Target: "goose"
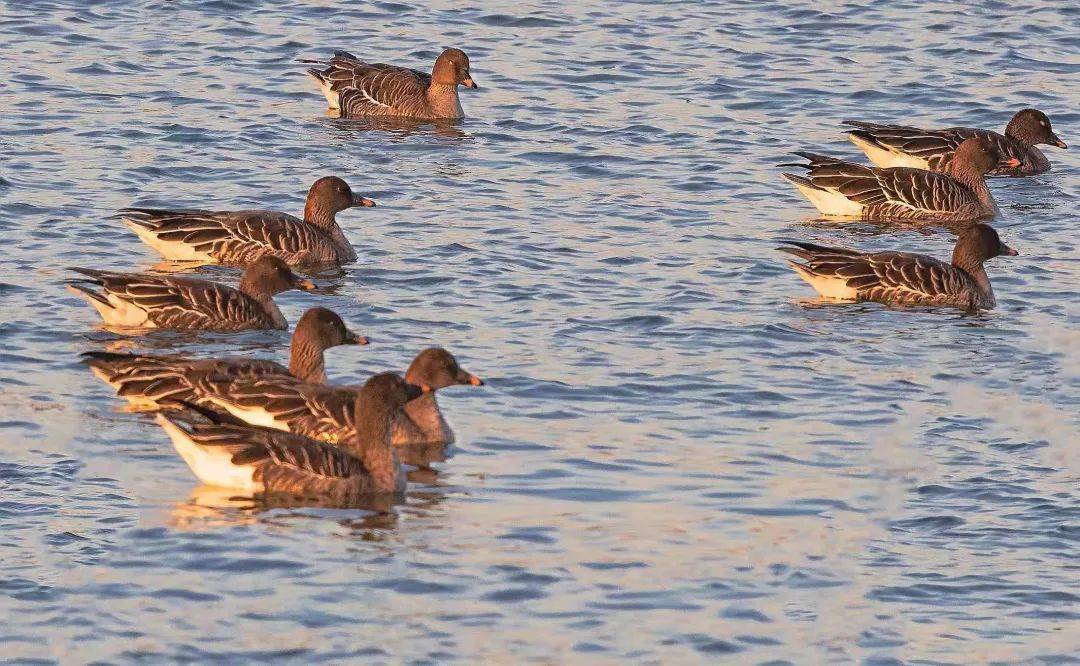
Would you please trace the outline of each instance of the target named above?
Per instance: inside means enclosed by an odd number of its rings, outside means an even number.
[[[990,309],[996,306],[996,300],[983,263],[996,256],[1015,256],[1020,253],[1002,242],[993,227],[979,223],[966,228],[958,237],[950,264],[928,256],[895,251],[870,253],[788,240],[779,250],[804,259],[806,263],[789,261],[789,265],[822,296],[848,301],[874,301],[888,304],[946,306],[969,310]]]
[[[998,164],[1013,166],[1020,164],[1015,157],[1002,162],[999,153],[987,139],[972,138],[964,141],[957,150],[946,175],[907,167],[878,168],[866,166],[808,152],[795,153],[808,160],[808,164],[783,164],[808,169],[805,177],[787,173],[780,174],[795,186],[823,215],[859,218],[867,220],[925,220],[947,222],[963,222],[991,218],[997,214],[997,208],[983,176]]]
[[[331,176],[317,179],[309,189],[302,219],[280,212],[260,210],[242,211],[170,210],[140,208],[128,208],[120,211],[123,223],[131,229],[147,244],[168,260],[247,265],[264,256],[274,256],[294,267],[317,267],[334,266],[356,261],[357,255],[335,219],[337,213],[352,207],[374,207],[376,202],[353,193],[345,180]]]
[[[199,403],[198,397],[192,389],[191,377],[200,373],[212,373],[216,376],[235,378],[274,375],[290,376],[309,383],[326,383],[324,351],[337,345],[368,345],[368,339],[349,330],[339,316],[328,308],[316,307],[308,310],[297,323],[292,338],[289,364],[287,368],[273,361],[240,357],[216,359],[194,359],[177,356],[162,356],[91,351],[81,355],[96,375],[116,390],[117,394],[136,405],[157,408],[181,401]]]
[[[255,329],[287,329],[287,322],[272,298],[275,294],[291,289],[313,290],[315,286],[313,281],[297,277],[284,262],[274,257],[263,257],[246,269],[237,288],[199,279],[141,273],[121,273],[82,268],[69,269],[86,277],[69,280],[67,286],[70,292],[87,300],[100,314],[106,325],[127,328],[158,328],[178,330],[235,331]]]
[[[438,119],[460,119],[464,117],[457,90],[458,84],[473,89],[479,87],[471,77],[469,57],[458,48],[447,48],[438,56],[430,74],[408,68],[379,63],[367,64],[350,53],[339,51],[327,62],[306,59],[301,62],[323,65],[324,69],[309,68],[306,72],[323,93],[330,107],[339,111],[344,118],[391,117],[431,120]]]
[[[203,484],[233,488],[257,497],[290,496],[314,499],[321,503],[346,506],[369,495],[404,494],[406,483],[402,468],[389,441],[392,424],[408,400],[417,395],[420,390],[393,373],[384,373],[372,377],[356,392],[353,404],[354,422],[360,424],[349,441],[338,447],[306,437],[278,430],[242,424],[228,417],[203,408],[197,410],[211,421],[202,424],[175,413],[159,413],[156,418],[177,451]]]
[[[285,430],[334,443],[348,440],[355,425],[350,407],[356,396],[357,388],[346,386],[328,386],[303,382],[291,377],[279,375],[232,379],[207,374],[195,380],[195,389],[201,400],[248,423]],[[423,395],[405,406],[404,412],[394,426],[392,444],[399,446],[426,444],[448,444],[454,441],[453,432],[442,413],[434,396],[434,391],[454,385],[482,386],[484,381],[460,367],[453,355],[441,348],[429,348],[419,354],[406,372],[405,381],[421,387]]]
[[[922,129],[904,125],[882,124],[859,121],[844,121],[844,124],[857,128],[848,132],[848,137],[877,167],[911,167],[946,173],[958,147],[965,140],[972,137],[980,137],[989,141],[1005,159],[1014,158],[1020,162],[1014,166],[998,165],[987,174],[994,176],[1029,176],[1047,172],[1051,166],[1049,160],[1035,145],[1044,144],[1066,149],[1067,145],[1054,133],[1049,118],[1040,110],[1029,108],[1016,112],[1002,135],[994,131],[961,127],[933,130]]]

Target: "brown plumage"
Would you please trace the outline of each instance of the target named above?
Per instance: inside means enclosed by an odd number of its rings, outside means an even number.
[[[1014,115],[1005,130],[1004,135],[988,130],[961,127],[933,130],[893,124],[881,124],[858,121],[843,121],[856,129],[849,132],[849,139],[865,153],[878,167],[892,167],[907,166],[947,173],[957,149],[964,140],[974,137],[988,140],[1006,161],[1015,158],[1018,162],[1016,166],[998,165],[987,174],[993,176],[1028,176],[1043,173],[1050,169],[1050,161],[1036,146],[1040,144],[1052,145],[1064,149],[1068,147],[1054,132],[1046,114],[1036,109],[1023,109]]]
[[[483,386],[484,382],[478,377],[464,370],[451,353],[439,346],[422,350],[406,370],[405,380],[426,389],[422,395],[406,404],[404,410],[406,417],[395,424],[393,440],[396,445],[433,444],[452,444],[456,438],[440,409],[436,397],[436,391],[455,385]]]
[[[225,378],[207,374],[195,382],[195,390],[201,399],[253,424],[284,429],[326,441],[347,444],[355,427],[351,406],[357,395],[357,387],[321,385],[303,382],[291,377],[278,375],[257,377]],[[433,444],[447,444],[453,441],[454,435],[438,407],[434,391],[454,385],[482,386],[482,380],[461,368],[452,354],[441,348],[431,348],[420,353],[406,372],[406,381],[421,388],[423,395],[407,404],[401,418],[395,423],[392,441],[394,445]]]
[[[983,176],[998,164],[1001,157],[990,142],[974,137],[963,142],[950,165],[948,174],[940,174],[913,168],[882,168],[870,167],[808,152],[797,152],[809,163],[781,165],[802,167],[808,171],[806,177],[783,173],[783,177],[794,184],[823,214],[874,220],[929,220],[947,222],[974,221],[993,217],[998,210]],[[1005,164],[1013,164],[1017,160],[1011,159]]]
[[[298,322],[292,337],[290,360],[288,368],[269,360],[245,358],[194,359],[177,356],[163,356],[101,352],[85,352],[82,356],[96,375],[115,389],[118,395],[138,404],[150,403],[156,406],[184,401],[202,404],[192,387],[192,377],[207,374],[222,377],[251,379],[267,375],[291,376],[305,382],[326,383],[324,352],[331,347],[351,344],[366,345],[367,339],[348,330],[338,315],[328,309],[319,307],[308,310]]]
[[[431,74],[407,68],[380,63],[367,63],[347,52],[336,52],[329,62],[301,61],[323,65],[325,69],[308,68],[307,73],[323,92],[331,108],[339,109],[343,117],[354,118],[378,116],[423,119],[458,119],[464,116],[458,96],[457,86],[477,87],[471,76],[468,56],[461,49],[450,48],[443,51],[434,64]]]
[[[257,210],[252,211],[164,210],[131,207],[120,212],[125,224],[168,260],[213,262],[236,265],[247,265],[263,256],[274,256],[293,267],[320,267],[338,265],[356,260],[356,254],[336,221],[336,213],[351,207],[374,207],[374,201],[355,194],[341,178],[327,177],[318,180],[309,188],[303,220],[281,212]]]
[[[806,263],[789,262],[799,275],[824,296],[859,301],[875,301],[890,304],[948,306],[971,310],[995,308],[996,300],[983,265],[985,261],[997,256],[1016,256],[1018,252],[1002,243],[995,229],[985,224],[975,224],[961,233],[956,242],[951,264],[927,256],[901,252],[864,253],[850,249],[830,247],[788,240],[780,250],[804,259]]]
[[[384,373],[371,378],[355,395],[353,420],[361,425],[354,433],[347,450],[299,435],[266,428],[238,424],[235,420],[202,408],[197,410],[211,420],[211,424],[196,424],[192,420],[173,415],[158,415],[158,421],[170,436],[177,450],[200,480],[207,484],[241,488],[259,496],[285,495],[315,500],[322,504],[347,506],[370,495],[405,492],[405,481],[400,465],[389,442],[391,425],[403,405],[419,391],[394,373]]]
[[[157,328],[188,330],[232,331],[255,329],[286,329],[288,324],[272,299],[274,295],[289,289],[314,289],[314,284],[295,275],[284,262],[274,257],[263,257],[247,268],[237,288],[199,279],[138,273],[121,273],[79,268],[70,269],[87,277],[68,281],[68,287],[71,292],[84,298],[98,310],[107,325],[122,327]]]

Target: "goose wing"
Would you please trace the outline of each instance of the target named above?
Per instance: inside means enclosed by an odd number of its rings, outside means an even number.
[[[228,409],[234,414],[312,437],[321,437],[329,433],[335,433],[352,423],[356,397],[356,389],[305,383],[289,375],[269,375],[257,377],[224,378],[208,373],[196,379],[196,390],[200,396]]]
[[[87,279],[77,281],[91,283],[101,287],[105,295],[131,304],[144,311],[157,326],[180,329],[208,329],[223,328],[255,322],[270,323],[269,317],[260,304],[233,288],[203,280],[143,274],[117,273],[80,268],[71,268],[74,272],[84,275]]]
[[[843,121],[845,124],[857,128],[850,133],[863,139],[892,151],[911,155],[928,161],[939,159],[943,156],[954,152],[965,137],[958,132],[961,128],[942,130],[927,130],[909,126],[889,124],[880,124],[858,121]]]
[[[248,211],[216,212],[199,210],[167,210],[128,208],[119,212],[125,221],[149,231],[163,242],[183,244],[216,257],[235,257],[250,261],[267,252],[275,254],[294,254],[321,249],[333,255],[332,243],[320,230],[298,218],[282,212],[254,210]]]
[[[838,191],[849,199],[865,206],[900,205],[907,208],[936,212],[953,211],[972,201],[972,194],[968,189],[947,175],[923,170],[903,167],[883,169],[845,161],[808,152],[797,152],[801,156],[808,160],[807,164],[788,166],[800,166],[808,170],[807,178],[815,187]]]
[[[376,115],[394,108],[404,107],[423,99],[431,81],[429,74],[415,70],[382,63],[366,63],[346,52],[337,52],[323,71],[313,70],[314,74],[320,77],[330,89],[339,94],[339,108],[348,116]]]
[[[276,374],[287,375],[289,370],[276,362],[262,359],[231,358],[225,359],[193,359],[177,356],[161,356],[91,351],[81,355],[98,376],[115,388],[119,396],[130,398],[143,398],[157,403],[187,401],[198,401],[198,397],[193,389],[191,377],[194,373],[208,373],[236,378]]]
[[[255,468],[255,480],[262,482],[266,492],[315,497],[339,497],[347,493],[368,477],[368,472],[360,459],[336,447],[303,436],[268,428],[230,423],[225,419],[209,424],[198,423],[176,416],[168,416],[169,420],[181,427],[196,446],[221,448],[231,454],[231,464],[238,467],[251,466]]]
[[[865,254],[850,250],[826,247],[807,243],[788,241],[781,250],[805,259],[804,267],[813,275],[843,279],[848,287],[855,289],[861,299],[900,302],[934,300],[958,294],[967,286],[967,279],[962,272],[949,264],[928,256],[899,252],[885,252]]]

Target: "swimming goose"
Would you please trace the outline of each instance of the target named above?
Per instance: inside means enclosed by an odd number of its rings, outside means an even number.
[[[237,379],[219,378],[209,374],[195,380],[195,389],[202,400],[252,424],[285,430],[334,443],[348,441],[354,426],[350,407],[356,396],[356,386],[328,386],[301,382],[293,378],[280,375]],[[482,380],[462,369],[452,354],[441,348],[431,348],[420,352],[406,373],[406,381],[420,387],[425,394],[406,405],[402,418],[395,423],[392,440],[393,444],[401,446],[419,444],[447,444],[453,441],[453,432],[443,416],[433,395],[436,390],[454,385],[483,386]]]
[[[808,152],[795,153],[808,160],[808,164],[782,164],[808,169],[807,177],[786,173],[780,174],[790,182],[825,215],[860,218],[867,220],[930,220],[946,222],[972,221],[992,217],[997,214],[997,208],[983,176],[998,164],[1013,166],[1020,164],[1016,157],[1003,161],[991,143],[983,138],[970,138],[961,144],[949,166],[948,175],[906,167],[884,168],[870,167]]]
[[[169,260],[246,265],[263,256],[275,256],[291,266],[331,266],[356,261],[357,255],[335,219],[337,213],[355,206],[374,207],[374,201],[355,194],[342,178],[324,177],[316,181],[309,189],[302,219],[281,212],[257,210],[243,211],[171,210],[130,208],[119,211],[124,223],[145,242]]]
[[[874,301],[891,304],[949,306],[972,310],[993,308],[997,303],[983,263],[996,256],[1017,256],[1019,252],[1002,243],[996,231],[986,224],[975,224],[963,231],[956,242],[951,264],[923,255],[899,252],[862,253],[855,250],[829,247],[787,240],[780,250],[804,259],[807,263],[789,262],[792,268],[822,296],[851,301]]]
[[[849,132],[848,138],[864,152],[875,165],[881,167],[911,167],[946,173],[956,150],[965,139],[976,137],[987,139],[1005,159],[1014,158],[1020,163],[1015,166],[998,165],[988,175],[1015,176],[1026,176],[1044,173],[1050,169],[1050,162],[1035,145],[1046,143],[1066,150],[1067,146],[1053,131],[1049,118],[1041,111],[1029,108],[1017,112],[1007,126],[1003,135],[992,131],[960,127],[935,130],[928,130],[903,125],[881,124],[857,121],[843,121],[848,125],[859,128]]]
[[[199,424],[172,414],[159,413],[157,420],[169,436],[175,448],[199,480],[206,484],[240,489],[253,495],[290,495],[343,505],[369,495],[404,492],[406,483],[399,461],[389,441],[392,424],[406,402],[420,391],[393,372],[373,376],[356,394],[352,409],[354,422],[360,424],[345,449],[302,436],[267,428],[239,424],[233,419],[203,409],[198,410],[213,421],[208,424]]]
[[[405,381],[428,389],[422,395],[406,404],[404,410],[407,418],[399,420],[395,425],[393,439],[394,445],[431,444],[452,444],[455,439],[454,433],[441,411],[436,398],[436,390],[456,385],[483,386],[483,380],[461,368],[454,356],[444,348],[434,347],[421,351],[406,370]]]
[[[458,96],[457,85],[463,85],[468,88],[478,88],[471,76],[468,56],[461,49],[449,48],[442,52],[435,62],[430,75],[417,70],[380,63],[369,64],[346,52],[336,52],[328,63],[308,60],[300,61],[326,66],[322,70],[311,68],[306,71],[323,93],[330,107],[341,111],[342,117],[355,118],[382,116],[421,119],[459,119],[465,117]]]
[[[272,298],[275,294],[291,289],[315,289],[314,283],[296,276],[283,261],[274,257],[263,257],[246,269],[237,288],[199,279],[137,273],[122,273],[76,268],[70,270],[88,277],[68,280],[68,290],[86,299],[101,315],[106,325],[121,327],[161,328],[180,330],[233,331],[255,329],[287,329],[287,322]]]
[[[190,402],[201,404],[198,395],[192,390],[191,377],[200,373],[211,373],[217,377],[250,378],[267,375],[291,376],[308,383],[326,383],[324,351],[337,345],[367,345],[368,339],[349,330],[337,314],[325,308],[317,307],[307,311],[298,322],[292,337],[290,359],[288,368],[269,360],[244,358],[194,359],[177,356],[162,356],[91,351],[82,354],[93,372],[116,390],[118,395],[137,405],[148,404],[156,408],[164,403]]]

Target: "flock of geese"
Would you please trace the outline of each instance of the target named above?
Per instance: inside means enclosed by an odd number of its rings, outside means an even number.
[[[360,386],[328,385],[323,353],[334,346],[368,344],[332,311],[318,306],[307,311],[295,326],[288,365],[248,358],[202,359],[93,351],[83,354],[92,371],[133,404],[158,410],[156,419],[199,481],[257,496],[285,496],[346,505],[374,495],[403,493],[406,483],[399,453],[413,446],[446,446],[455,438],[435,399],[435,391],[455,385],[484,385],[442,347],[422,350],[403,375],[379,373]],[[936,130],[856,122],[849,136],[877,166],[867,166],[803,152],[805,174],[782,174],[825,215],[874,220],[917,220],[964,225],[950,263],[903,252],[867,253],[792,241],[779,248],[806,261],[790,265],[823,296],[841,299],[952,306],[973,309],[994,307],[994,295],[982,264],[994,256],[1015,254],[984,221],[998,212],[984,177],[988,175],[1026,176],[1047,171],[1050,161],[1034,146],[1048,143],[1065,149],[1044,113],[1030,108],[1017,113],[1003,134],[967,128]],[[124,209],[118,216],[141,240],[169,260],[244,267],[237,288],[193,277],[74,268],[67,287],[95,307],[107,326],[129,332],[150,329],[221,331],[289,328],[273,297],[288,289],[314,290],[314,282],[298,275],[352,263],[358,257],[336,219],[349,208],[376,206],[338,177],[323,177],[310,186],[302,218],[274,211]],[[440,54],[430,73],[381,63],[371,64],[343,51],[307,71],[330,105],[346,118],[382,117],[427,120],[463,118],[458,87],[476,88],[465,52],[451,47]]]
[[[869,166],[806,152],[797,153],[806,163],[780,165],[804,168],[807,175],[781,174],[825,216],[889,222],[925,222],[961,226],[950,263],[923,255],[901,252],[870,253],[792,241],[779,248],[805,261],[789,263],[822,297],[903,305],[947,306],[973,310],[994,308],[997,302],[983,263],[997,256],[1016,256],[1019,252],[1002,242],[994,229],[981,221],[996,217],[998,210],[985,176],[1026,176],[1048,172],[1051,163],[1036,146],[1043,143],[1065,149],[1067,145],[1057,137],[1046,114],[1036,109],[1024,109],[1015,114],[1002,135],[989,130],[958,128],[936,130],[850,121],[849,139],[865,153],[875,166]]]

